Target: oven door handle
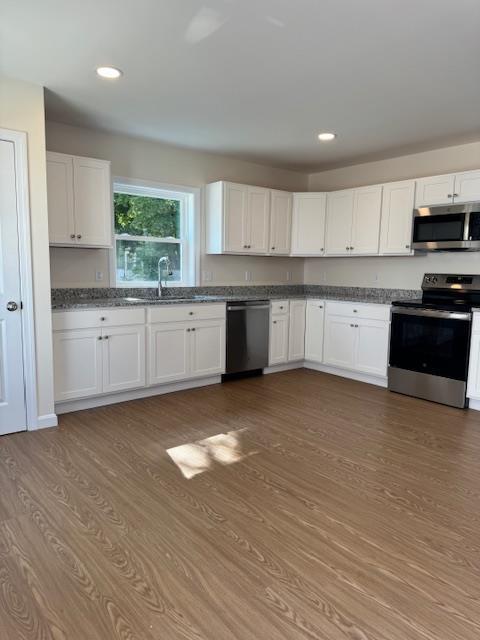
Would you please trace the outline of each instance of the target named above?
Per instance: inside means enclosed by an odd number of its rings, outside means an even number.
[[[437,318],[442,319],[447,319],[467,321],[471,322],[472,314],[468,312],[453,312],[441,310],[425,309],[412,308],[392,307],[392,314],[408,315]]]

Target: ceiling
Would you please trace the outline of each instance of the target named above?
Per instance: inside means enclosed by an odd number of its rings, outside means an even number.
[[[480,139],[480,2],[474,0],[85,0],[3,0],[0,15],[0,70],[5,74],[44,85],[47,89],[47,119],[155,139],[176,145],[222,153],[276,166],[306,171],[329,168]],[[124,71],[122,79],[110,82],[96,77],[95,67],[109,63]],[[336,131],[339,137],[332,143],[319,143],[316,136],[319,131]]]

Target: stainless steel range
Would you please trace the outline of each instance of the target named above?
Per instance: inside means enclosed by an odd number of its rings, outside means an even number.
[[[388,376],[388,388],[393,391],[457,407],[467,407],[466,390],[472,316],[472,307],[480,305],[480,275],[429,274],[424,275],[422,286],[422,299],[397,301],[392,303],[390,350]]]

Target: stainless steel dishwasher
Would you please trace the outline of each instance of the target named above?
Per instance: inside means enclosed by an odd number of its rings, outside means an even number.
[[[236,301],[227,303],[226,360],[226,378],[232,375],[250,372],[259,372],[268,366],[269,334],[269,313],[270,305],[268,299],[258,301]]]

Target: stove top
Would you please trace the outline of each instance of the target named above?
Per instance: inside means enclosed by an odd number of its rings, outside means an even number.
[[[480,306],[480,275],[454,274],[440,274],[428,273],[424,275],[422,286],[422,298],[410,300],[393,301],[394,306],[423,309],[440,310],[458,312],[470,312],[472,308]]]

